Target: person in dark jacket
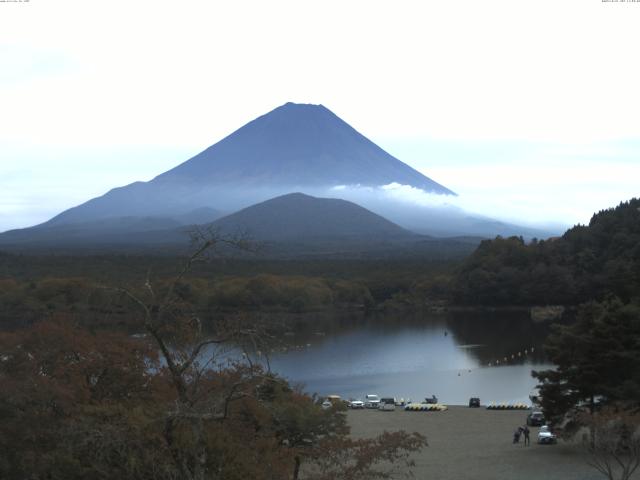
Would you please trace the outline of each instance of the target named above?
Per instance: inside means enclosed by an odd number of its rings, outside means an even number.
[[[520,437],[522,433],[523,430],[522,427],[518,427],[514,432],[513,441],[514,444],[519,443]]]
[[[527,428],[529,427],[525,425],[522,431],[524,435],[524,446],[529,446],[530,444],[530,430]]]

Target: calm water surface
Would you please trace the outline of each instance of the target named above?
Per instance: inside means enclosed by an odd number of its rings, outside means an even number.
[[[537,382],[531,377],[531,370],[550,368],[542,353],[542,344],[547,334],[546,327],[531,324],[526,315],[465,313],[441,315],[384,316],[370,319],[338,318],[304,322],[301,327],[287,334],[283,346],[270,353],[269,360],[271,369],[294,383],[302,383],[307,392],[321,395],[338,394],[345,398],[361,398],[371,393],[421,401],[427,396],[436,395],[441,402],[449,404],[466,404],[471,396],[480,396],[482,403],[525,401]]]

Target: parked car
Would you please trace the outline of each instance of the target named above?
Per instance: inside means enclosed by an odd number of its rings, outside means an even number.
[[[469,401],[469,407],[472,408],[479,408],[480,406],[480,398],[478,397],[471,397]]]
[[[333,403],[328,400],[326,400],[322,402],[321,407],[326,410],[332,407],[333,407]]]
[[[366,394],[364,404],[365,408],[370,408],[377,409],[379,405],[380,401],[380,399],[378,395],[374,394]]]
[[[379,404],[378,409],[384,411],[394,411],[395,409],[395,403],[396,403],[394,398],[390,398],[386,397],[388,398],[381,398]]]
[[[538,444],[553,444],[557,443],[557,436],[553,433],[548,425],[544,425],[540,427],[538,435]]]
[[[543,413],[539,411],[533,411],[527,415],[527,419],[526,422],[528,426],[541,426],[545,424],[545,419]]]
[[[363,401],[361,400],[352,400],[349,404],[350,408],[355,409],[364,409],[365,407],[365,405]]]

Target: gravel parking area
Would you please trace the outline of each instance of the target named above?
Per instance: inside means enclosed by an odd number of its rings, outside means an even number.
[[[454,406],[443,412],[408,412],[399,407],[393,413],[373,410],[349,410],[348,419],[354,437],[359,438],[374,436],[385,431],[405,430],[410,432],[417,431],[427,437],[429,446],[415,456],[415,478],[434,480],[444,479],[463,480],[507,480],[539,479],[554,480],[596,480],[605,478],[586,463],[587,458],[578,446],[561,440],[555,445],[536,445],[538,427],[531,427],[531,447],[512,443],[514,429],[525,424],[528,411],[512,410],[498,411],[458,406]],[[633,479],[640,479],[637,471]]]

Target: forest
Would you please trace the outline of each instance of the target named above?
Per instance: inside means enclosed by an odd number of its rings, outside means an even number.
[[[181,279],[178,292],[206,321],[212,317],[241,311],[250,314],[260,311],[302,313],[325,311],[358,310],[364,313],[381,308],[387,303],[427,288],[441,297],[455,262],[448,259],[442,261],[407,259],[353,260],[277,260],[237,258],[210,258],[197,264]],[[182,261],[180,257],[129,255],[73,256],[65,255],[33,255],[0,253],[0,308],[3,312],[3,329],[31,324],[55,313],[66,313],[82,324],[109,328],[130,324],[132,317],[132,303],[127,299],[110,291],[104,287],[126,287],[134,291],[142,290],[149,275],[160,284],[169,282]]]
[[[588,225],[577,225],[567,231],[562,237],[526,243],[522,238],[515,237],[486,240],[456,270],[452,280],[450,295],[451,303],[473,305],[575,305],[592,300],[602,300],[608,295],[614,295],[627,302],[640,293],[640,199],[636,198],[595,214]]]

